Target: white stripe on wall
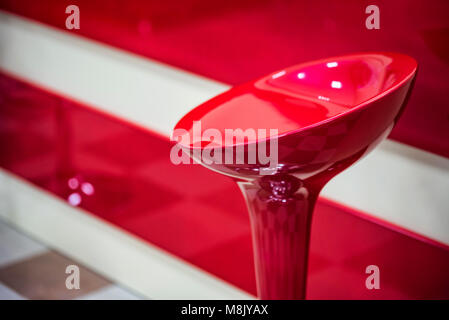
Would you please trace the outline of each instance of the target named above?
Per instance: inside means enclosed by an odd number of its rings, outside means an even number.
[[[193,107],[228,88],[228,86],[198,76],[142,57],[33,22],[0,11],[0,69],[58,93],[135,122],[168,136],[176,121]],[[386,141],[367,157],[331,181],[323,191],[323,195],[330,198],[449,245],[449,160],[393,141]],[[57,231],[45,230],[46,234],[42,236],[58,245],[58,236],[49,237],[48,233],[57,233],[65,227],[61,225]],[[91,257],[77,251],[77,257],[87,263]],[[30,231],[24,216],[17,222]],[[82,228],[87,228],[90,222],[84,221]],[[70,249],[76,250],[73,245]]]
[[[35,22],[0,11],[0,68],[8,72],[51,90],[108,112],[133,121],[169,136],[173,127],[179,119],[193,107],[229,88],[228,86],[157,62],[142,58],[136,55],[80,37],[75,36]]]

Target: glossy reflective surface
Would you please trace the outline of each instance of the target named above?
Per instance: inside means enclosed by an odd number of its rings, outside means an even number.
[[[176,127],[188,129],[189,133],[193,135],[192,121],[202,120],[202,129],[216,128],[225,136],[225,129],[239,128],[245,130],[249,128],[264,129],[276,128],[281,135],[311,126],[316,126],[323,122],[356,108],[379,95],[400,85],[411,77],[412,71],[416,69],[416,62],[407,56],[393,53],[372,53],[332,58],[292,67],[275,72],[263,78],[235,88],[211,100],[196,108],[181,120]],[[250,136],[249,141],[255,141]]]
[[[216,128],[225,136],[225,129],[268,129],[277,129],[279,134],[271,138],[277,138],[279,147],[277,173],[293,174],[302,180],[312,177],[316,180],[319,174],[331,176],[342,170],[367,152],[388,135],[399,116],[405,102],[417,68],[416,62],[410,57],[394,53],[369,53],[332,58],[292,67],[275,73],[255,81],[234,88],[214,98],[192,110],[178,122],[175,129],[186,129],[192,138],[194,121],[201,121],[201,127],[203,131]],[[222,164],[208,164],[213,169],[239,178],[252,179],[259,177],[259,170],[266,166],[256,159],[257,163],[252,165],[246,155],[243,164]],[[198,145],[193,145],[195,139],[190,139],[188,144],[182,140],[181,144],[192,149],[212,149],[217,147],[217,140],[205,139]],[[246,144],[245,152],[258,147],[260,142],[242,132],[241,137]],[[239,141],[235,139],[230,142],[223,140],[223,149],[236,149],[236,145],[231,142]],[[338,88],[334,88],[335,81],[339,83]],[[225,150],[221,153],[224,159]],[[304,75],[299,79],[298,74]]]
[[[230,179],[212,172],[198,165],[173,165],[168,156],[171,145],[168,139],[60,96],[44,91],[0,73],[0,168],[65,201],[75,192],[79,194],[82,201],[77,205],[84,210],[78,214],[91,214],[112,224],[252,294],[256,294],[253,254],[249,221],[244,202],[237,187]],[[308,273],[307,298],[316,299],[447,299],[449,295],[449,251],[447,247],[397,228],[393,225],[371,218],[365,214],[321,198],[317,202],[312,226]],[[371,264],[378,265],[381,271],[381,289],[368,291],[364,285],[367,275],[364,269]],[[95,192],[88,196],[80,186],[86,182],[93,186]],[[92,242],[92,250],[98,247]],[[53,221],[41,221],[49,224]]]
[[[268,141],[275,139],[278,144],[277,166],[270,176],[262,173],[269,166],[258,160],[251,162],[249,154],[253,150],[265,147],[265,139],[246,139],[241,163],[226,163],[224,159],[219,163],[208,163],[198,156],[197,150],[220,152],[225,159],[226,149],[232,149],[232,154],[238,154],[238,140],[225,141],[220,147],[215,141],[211,144],[205,135],[200,144],[182,142],[185,151],[208,168],[236,178],[245,196],[250,213],[252,227],[259,298],[265,299],[304,299],[306,294],[307,264],[310,231],[313,209],[319,192],[330,179],[366,154],[390,133],[406,103],[417,68],[416,62],[410,57],[394,53],[367,53],[332,58],[292,67],[247,84],[234,88],[199,106],[189,113],[177,124],[176,129],[186,129],[192,137],[194,121],[201,121],[203,130],[216,128],[225,135],[226,129],[278,129],[278,135],[268,137]],[[245,137],[243,130],[241,140]]]

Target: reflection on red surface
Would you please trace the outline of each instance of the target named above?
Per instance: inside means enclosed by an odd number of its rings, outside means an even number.
[[[173,166],[169,158],[170,142],[155,134],[8,77],[0,75],[0,166],[65,200],[76,190],[81,197],[78,206],[168,251],[255,295],[255,284],[249,223],[243,199],[231,181],[198,165]],[[335,298],[344,299],[449,298],[449,251],[446,247],[409,236],[373,222],[345,207],[320,199],[313,219],[307,298],[312,299]],[[367,290],[365,286],[365,267],[373,264],[379,266],[381,274],[381,290]],[[90,183],[95,193],[85,194],[80,187],[82,183]]]
[[[65,28],[65,8],[73,2],[56,0],[1,0],[0,8],[46,23],[76,35],[81,35],[155,59],[233,85],[240,84],[288,66],[325,57],[363,51],[386,51],[401,52],[416,58],[421,68],[411,102],[391,134],[391,138],[449,157],[449,110],[445,93],[449,90],[448,72],[449,31],[449,2],[445,0],[416,0],[412,3],[407,0],[376,0],[375,4],[380,8],[380,30],[367,30],[365,26],[365,8],[372,3],[358,0],[341,2],[324,0],[304,1],[260,0],[239,0],[219,1],[197,0],[131,0],[76,0],[81,12],[81,29],[69,32]]]
[[[191,137],[195,134],[193,127],[195,121],[201,120],[201,130],[218,129],[223,138],[226,134],[225,129],[277,129],[281,141],[284,135],[306,130],[308,136],[313,136],[313,129],[331,121],[343,120],[333,134],[349,132],[349,119],[345,122],[343,117],[356,113],[360,119],[363,108],[373,109],[373,114],[365,115],[369,124],[363,123],[366,132],[371,127],[377,127],[376,123],[385,121],[383,131],[392,124],[404,100],[417,69],[416,61],[410,57],[396,53],[373,52],[335,57],[293,66],[273,73],[260,79],[234,87],[195,108],[179,121],[175,129],[186,129]],[[237,137],[249,142],[254,142],[258,138],[249,136],[242,132]],[[204,141],[200,147],[212,146],[211,141]],[[194,140],[190,139],[188,146],[193,146]],[[311,150],[319,148],[322,146],[310,146]],[[355,135],[362,135],[367,133],[359,132]],[[214,145],[221,142],[213,140]],[[226,145],[233,145],[231,141]],[[389,118],[386,114],[392,114]]]

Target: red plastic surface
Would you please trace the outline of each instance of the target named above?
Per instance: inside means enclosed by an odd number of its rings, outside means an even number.
[[[321,190],[328,181],[366,154],[388,135],[405,107],[417,69],[417,63],[410,57],[395,53],[366,53],[334,57],[290,67],[237,87],[215,97],[192,110],[177,123],[175,132],[180,130],[183,134],[180,144],[186,153],[212,170],[237,178],[248,204],[252,229],[258,291],[258,297],[262,299],[304,299],[306,295],[307,266],[311,223],[316,200]],[[269,137],[248,135],[247,131],[266,131],[272,129],[279,131]],[[264,157],[255,157],[266,150],[270,143],[270,157],[275,163],[267,164]],[[196,120],[201,122],[203,133],[195,128]],[[235,136],[225,133],[229,130],[240,130]],[[278,150],[271,150],[272,142],[278,143]],[[271,175],[266,173],[267,167],[271,168]]]
[[[65,29],[65,8],[74,2],[57,0],[0,0],[0,8],[34,19],[67,31],[73,35],[81,35],[161,61],[233,85],[240,84],[288,66],[306,61],[353,52],[368,51],[395,51],[410,55],[418,60],[420,72],[412,100],[390,137],[397,140],[444,156],[449,157],[449,111],[446,93],[449,89],[447,78],[449,71],[449,2],[445,0],[419,0],[411,2],[406,0],[378,0],[374,3],[356,0],[343,2],[322,0],[307,1],[249,0],[214,1],[198,0],[131,0],[79,0],[75,3],[80,7],[81,29],[69,31]],[[366,6],[376,4],[380,10],[380,30],[368,30],[365,26]]]
[[[128,231],[255,295],[255,283],[249,222],[241,194],[233,182],[198,165],[173,165],[169,158],[170,142],[149,131],[1,74],[0,79],[0,166],[64,200],[70,201],[94,215]],[[399,298],[410,299],[449,298],[449,248],[413,235],[405,234],[399,229],[324,199],[319,199],[313,221],[307,299],[388,299]],[[380,269],[380,290],[367,290],[365,285],[367,265],[377,265]]]

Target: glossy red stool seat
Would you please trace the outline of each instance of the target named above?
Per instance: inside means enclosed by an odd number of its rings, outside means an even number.
[[[312,214],[316,200],[322,188],[330,179],[366,154],[388,135],[399,117],[408,99],[417,70],[416,60],[404,55],[395,53],[363,53],[320,60],[294,66],[232,89],[208,101],[194,109],[181,119],[175,127],[175,132],[186,132],[188,137],[195,136],[195,121],[201,121],[202,131],[215,130],[213,135],[202,135],[197,139],[180,139],[179,145],[186,153],[210,169],[232,177],[236,180],[245,196],[250,214],[252,228],[258,293],[261,299],[305,299],[309,239]],[[250,153],[265,149],[270,143],[270,153],[265,152],[265,157],[252,157]],[[229,129],[235,130],[232,139],[218,140],[217,136],[225,137]],[[247,130],[270,132],[261,137],[249,134]],[[226,161],[226,155],[231,155],[233,161]],[[271,164],[266,161],[266,157],[273,157]]]

